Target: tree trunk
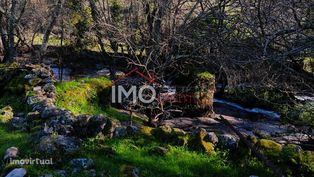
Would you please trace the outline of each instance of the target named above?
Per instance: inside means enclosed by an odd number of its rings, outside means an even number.
[[[57,19],[62,9],[63,3],[64,5],[64,0],[58,0],[58,1],[52,13],[52,15],[46,29],[43,38],[43,42],[40,51],[40,57],[46,52],[48,44],[49,38],[50,35],[57,21]]]
[[[12,0],[11,3],[10,13],[9,14],[7,18],[8,25],[7,28],[7,39],[6,43],[7,46],[5,51],[4,62],[8,62],[13,60],[15,56],[16,50],[15,52],[14,39],[14,33],[16,25],[15,14],[16,10],[16,6],[17,2],[16,0]]]
[[[89,2],[92,14],[92,18],[95,24],[95,28],[96,36],[98,40],[98,43],[100,47],[103,57],[109,60],[110,68],[110,72],[111,76],[114,76],[115,74],[114,63],[111,58],[109,54],[107,52],[105,48],[105,45],[103,41],[103,36],[101,32],[101,27],[99,19],[99,12],[97,8],[96,4],[94,0],[89,0]]]

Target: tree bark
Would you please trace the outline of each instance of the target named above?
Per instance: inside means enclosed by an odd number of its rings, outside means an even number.
[[[43,39],[42,45],[40,51],[40,57],[46,52],[48,44],[50,33],[51,35],[52,30],[55,25],[57,21],[58,16],[59,16],[62,9],[63,3],[64,5],[64,0],[58,0],[58,1],[52,13],[52,15],[46,29],[44,34]]]
[[[6,43],[7,47],[5,51],[4,62],[8,62],[13,60],[15,56],[16,50],[15,52],[14,39],[14,33],[16,25],[15,15],[17,2],[16,0],[12,0],[11,2],[11,6],[9,15],[7,17],[8,26],[7,27],[7,39]]]

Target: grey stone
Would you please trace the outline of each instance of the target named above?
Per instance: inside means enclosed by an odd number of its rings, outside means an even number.
[[[24,76],[24,79],[28,80],[37,78],[37,75],[35,74],[28,74]]]
[[[9,159],[13,159],[17,157],[18,157],[18,152],[19,154],[18,148],[14,147],[11,147],[6,150],[3,160],[4,158],[4,161],[8,161]]]
[[[43,88],[45,92],[55,92],[56,90],[56,88],[53,83],[49,83],[45,84]]]
[[[17,168],[13,170],[11,172],[5,176],[6,177],[24,177],[27,173],[26,169],[22,168]]]
[[[43,97],[35,96],[30,96],[32,97],[28,97],[27,100],[27,104],[29,105],[33,105],[40,102],[44,100],[44,98]]]
[[[123,137],[127,135],[127,132],[125,127],[119,127],[115,128],[113,136],[115,138]]]
[[[210,143],[216,144],[220,141],[219,140],[217,136],[214,132],[211,132],[207,133],[207,134],[204,138],[203,140],[207,142],[212,142]]]
[[[66,154],[76,152],[74,151],[78,150],[80,143],[80,141],[76,139],[71,137],[67,137],[60,135],[56,136],[46,136],[42,137],[38,146],[38,150],[43,153],[45,154],[52,155],[64,153]]]
[[[132,135],[131,136],[135,135],[139,133],[139,128],[135,126],[129,125],[131,126],[127,126],[126,130],[128,135]]]
[[[234,136],[230,134],[222,134],[224,135],[219,135],[218,137],[219,141],[219,145],[225,148],[233,150],[237,148],[238,146],[238,139]]]
[[[27,128],[27,123],[25,118],[23,117],[13,117],[13,118],[10,123],[12,128],[21,130],[25,130],[26,126]]]
[[[78,159],[74,159],[70,161],[70,164],[72,168],[75,168],[79,170],[90,169],[93,167],[94,163],[92,159],[82,158],[76,158]]]

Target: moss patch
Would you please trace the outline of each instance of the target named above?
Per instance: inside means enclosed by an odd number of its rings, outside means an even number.
[[[56,88],[57,96],[56,105],[59,107],[65,108],[69,110],[75,114],[104,114],[106,109],[106,105],[100,105],[100,102],[104,101],[109,99],[110,94],[111,82],[108,78],[84,78],[82,79],[66,82],[56,84]],[[99,97],[101,95],[104,97]],[[107,95],[104,94],[107,93]]]

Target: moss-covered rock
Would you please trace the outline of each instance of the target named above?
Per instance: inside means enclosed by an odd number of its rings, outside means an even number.
[[[291,163],[291,164],[295,164],[295,165],[300,163],[302,156],[301,158],[302,154],[302,148],[300,146],[292,144],[288,144],[284,146],[282,150],[281,155],[284,161]]]
[[[141,126],[140,129],[140,133],[146,136],[152,136],[152,132],[154,129],[154,128],[147,126]]]
[[[313,176],[314,172],[314,152],[312,151],[305,151],[302,153],[301,164],[305,174],[310,174],[308,175],[312,174]]]
[[[11,106],[7,106],[1,109],[0,110],[0,123],[7,123],[12,119],[14,115],[13,110]]]
[[[188,142],[188,147],[192,149],[192,150],[196,150],[203,151],[209,154],[215,152],[214,146],[215,145],[209,142],[207,142],[203,139],[206,137],[207,133],[207,131],[205,129],[201,128],[195,131],[190,137],[189,141]]]
[[[275,141],[264,139],[260,139],[256,144],[256,145],[258,148],[260,150],[266,155],[274,159],[275,159],[279,160],[278,159],[281,153],[282,149],[282,145],[278,143],[275,142]]]
[[[171,128],[170,126],[161,126],[157,128],[152,130],[152,135],[157,139],[166,143],[175,144],[173,145],[178,145],[182,146],[187,144],[188,137],[186,133],[183,130],[175,128]]]

